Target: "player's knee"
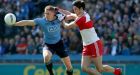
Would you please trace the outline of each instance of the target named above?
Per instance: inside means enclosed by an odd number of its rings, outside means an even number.
[[[68,71],[73,69],[72,66],[67,66],[67,69]]]
[[[66,70],[69,71],[73,69],[73,68],[71,64],[67,64],[66,66]]]
[[[84,72],[88,71],[87,70],[87,67],[85,66],[81,66],[81,70]]]
[[[69,56],[68,56],[64,58],[62,58],[62,62],[63,61],[65,65],[67,70],[70,71],[68,70],[72,70],[72,66],[71,63]]]
[[[44,62],[47,63],[50,61],[51,57],[51,55],[47,55],[45,56],[44,57]]]

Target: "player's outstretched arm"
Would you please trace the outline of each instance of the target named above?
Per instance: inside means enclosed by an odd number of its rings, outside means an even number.
[[[57,8],[58,12],[62,13],[66,15],[68,15],[73,14],[71,12],[60,8]]]
[[[34,20],[22,20],[17,22],[16,22],[14,26],[35,26]]]
[[[65,29],[70,29],[76,27],[75,21],[68,23],[67,24],[64,20],[63,23],[63,25]]]

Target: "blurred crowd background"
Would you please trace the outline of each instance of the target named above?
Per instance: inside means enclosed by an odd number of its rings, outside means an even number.
[[[98,36],[102,39],[104,46],[104,55],[110,55],[114,56],[119,55],[140,55],[140,1],[138,0],[84,0],[86,4],[86,11],[90,14],[91,18],[94,22],[94,26],[97,32]],[[22,20],[29,19],[33,19],[37,17],[42,17],[43,15],[44,7],[47,5],[51,4],[73,12],[72,9],[72,1],[74,0],[0,0],[0,55],[11,54],[39,54],[42,52],[43,34],[40,27],[36,26],[36,27],[15,27],[6,26],[3,19],[6,13],[10,12],[15,14],[17,18],[17,21]],[[82,49],[82,43],[80,34],[77,28],[69,30],[67,30],[62,27],[62,35],[66,50],[67,50],[71,53],[81,53]]]

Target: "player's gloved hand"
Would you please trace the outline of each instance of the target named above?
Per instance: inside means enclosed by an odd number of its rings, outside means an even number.
[[[61,22],[63,19],[65,19],[65,15],[61,13],[58,12],[56,15]]]

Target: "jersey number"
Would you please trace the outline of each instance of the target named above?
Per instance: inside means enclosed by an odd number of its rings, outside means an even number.
[[[51,26],[49,27],[48,28],[49,33],[50,32],[54,32],[57,31],[58,27],[57,29],[57,26]]]

